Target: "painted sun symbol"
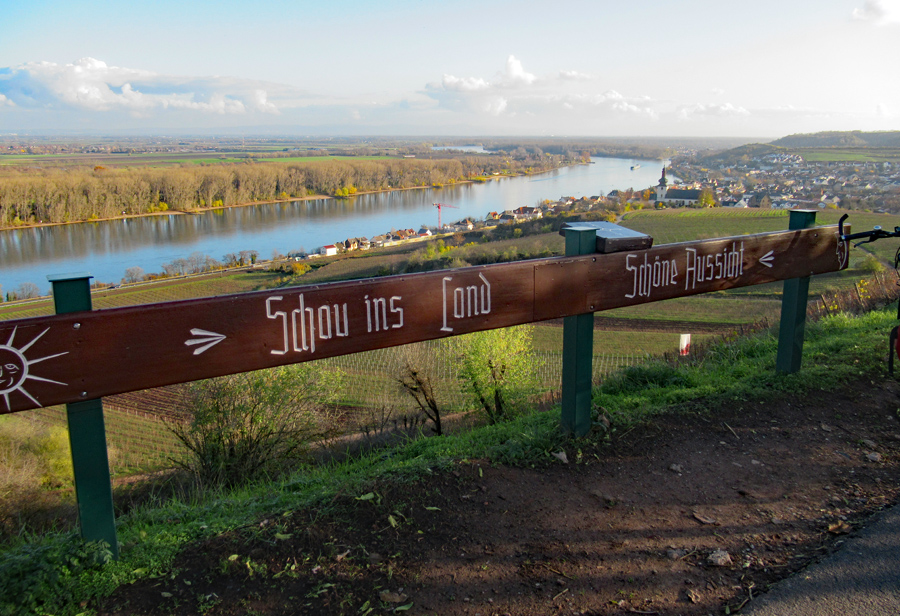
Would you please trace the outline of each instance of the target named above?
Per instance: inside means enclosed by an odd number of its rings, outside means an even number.
[[[66,385],[65,383],[37,376],[31,373],[30,366],[68,353],[64,352],[35,359],[28,360],[25,355],[26,351],[38,341],[50,328],[46,329],[26,344],[16,349],[14,345],[17,328],[14,328],[6,344],[0,344],[0,393],[6,404],[7,411],[11,410],[9,395],[17,391],[37,405],[42,406],[24,387],[26,381],[31,380]]]

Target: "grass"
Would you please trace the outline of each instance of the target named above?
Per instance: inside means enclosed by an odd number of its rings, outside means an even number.
[[[716,345],[698,361],[692,361],[676,367],[657,361],[627,369],[602,384],[595,392],[594,400],[621,421],[628,423],[659,412],[676,408],[712,409],[721,404],[769,400],[785,394],[800,394],[811,389],[833,390],[849,379],[882,373],[884,359],[881,352],[886,334],[895,322],[894,309],[885,309],[857,317],[840,314],[807,326],[802,371],[792,375],[777,375],[774,370],[777,340],[773,332],[738,339],[730,343]]]
[[[765,318],[776,319],[780,314],[780,296],[782,283],[776,283],[752,301],[738,295],[739,290],[686,297],[609,310],[598,314],[598,316],[607,317],[669,321],[691,321],[700,323],[738,325],[751,323]],[[758,286],[744,288],[758,291]]]
[[[111,475],[118,477],[149,472],[172,467],[171,459],[181,454],[183,450],[180,444],[168,428],[164,420],[158,417],[137,414],[124,407],[107,403],[104,407],[104,418]],[[67,430],[66,410],[62,405],[15,414],[12,419],[25,422],[41,424]]]
[[[558,412],[534,412],[510,422],[471,430],[459,435],[414,440],[394,449],[377,451],[339,463],[302,469],[283,479],[236,490],[172,500],[163,505],[140,507],[118,519],[118,533],[123,547],[121,559],[101,567],[91,565],[91,559],[82,555],[74,574],[59,561],[75,547],[68,534],[50,533],[7,547],[0,558],[0,609],[6,613],[26,613],[21,606],[22,593],[38,593],[37,607],[62,616],[81,612],[80,602],[111,593],[119,586],[143,578],[167,575],[174,557],[198,542],[267,517],[310,507],[325,511],[337,493],[363,494],[371,490],[371,481],[414,481],[443,470],[458,459],[486,459],[495,463],[539,465],[552,462],[551,453],[566,445],[558,430]],[[628,368],[595,390],[594,400],[612,416],[616,430],[650,418],[652,414],[687,409],[709,413],[718,405],[767,400],[787,394],[800,394],[811,389],[835,390],[848,380],[882,373],[882,341],[895,320],[894,307],[858,317],[839,315],[808,326],[803,371],[793,375],[776,375],[774,369],[776,342],[772,334],[761,334],[712,347],[701,359],[675,365],[656,362]],[[57,577],[43,574],[45,570],[62,572]]]
[[[689,332],[667,330],[661,329],[656,331],[612,331],[594,330],[593,335],[593,351],[595,355],[628,355],[637,356],[657,355],[678,350],[680,334]],[[558,326],[534,326],[533,345],[534,349],[538,352],[562,354],[562,336],[563,328]]]
[[[807,162],[900,162],[900,149],[892,148],[874,148],[862,147],[860,148],[838,148],[834,149],[828,148],[822,149],[792,148],[791,152],[801,155]]]
[[[714,238],[786,230],[788,226],[788,215],[787,211],[751,209],[741,210],[717,209],[712,210],[694,209],[669,209],[665,210],[643,210],[627,213],[622,221],[622,225],[653,237],[655,245]]]
[[[255,291],[277,286],[283,282],[283,274],[261,270],[246,271],[219,273],[196,277],[167,279],[157,281],[92,292],[92,301],[94,309],[105,309],[205,297],[211,297]],[[0,321],[49,315],[53,314],[52,300],[48,298],[40,300],[0,304]]]

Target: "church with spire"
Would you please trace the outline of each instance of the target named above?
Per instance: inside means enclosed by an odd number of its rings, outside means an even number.
[[[697,189],[686,189],[668,188],[668,182],[666,176],[665,165],[662,169],[662,175],[656,188],[656,203],[674,207],[682,207],[696,204],[700,200],[701,190]]]

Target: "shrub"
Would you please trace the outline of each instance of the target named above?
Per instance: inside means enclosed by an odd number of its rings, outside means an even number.
[[[859,269],[868,274],[874,274],[882,272],[886,269],[885,265],[875,256],[870,254],[863,259],[859,265]]]
[[[41,533],[49,529],[67,528],[75,520],[71,494],[56,488],[71,486],[73,480],[72,465],[67,432],[63,427],[48,427],[42,423],[32,422],[17,416],[0,416],[0,542],[5,542],[24,533]]]
[[[3,616],[45,614],[48,608],[54,611],[61,606],[77,604],[81,598],[76,595],[76,582],[81,575],[110,561],[112,556],[107,544],[86,543],[75,535],[63,535],[57,540],[23,547],[0,557],[0,612]]]
[[[532,326],[521,326],[473,333],[457,339],[460,361],[460,375],[463,389],[478,408],[485,413],[489,422],[493,424],[510,418],[524,411],[530,397],[538,388],[533,369]]]
[[[1,417],[0,422],[0,492],[4,492],[12,487],[43,486],[54,488],[71,485],[73,476],[72,464],[67,430],[58,426],[49,427],[39,423],[31,423],[16,417]]]
[[[651,361],[644,364],[625,368],[622,372],[606,380],[601,387],[602,393],[614,394],[638,393],[651,388],[680,387],[689,387],[694,384],[690,378],[685,372],[662,361]]]
[[[255,479],[263,475],[275,475],[304,458],[312,442],[325,437],[331,429],[329,408],[341,386],[342,374],[337,371],[320,369],[308,364],[231,375],[193,383],[185,388],[185,401],[193,416],[189,423],[171,425],[172,432],[185,446],[188,452],[185,457],[174,462],[194,475],[201,485],[232,487]]]
[[[312,267],[308,264],[299,262],[293,262],[291,265],[291,273],[295,276],[299,276],[304,274],[310,271]]]

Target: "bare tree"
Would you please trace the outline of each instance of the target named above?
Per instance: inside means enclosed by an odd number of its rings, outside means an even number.
[[[138,266],[133,266],[135,267],[130,267],[125,270],[125,276],[122,281],[128,283],[139,282],[145,278],[145,273],[143,269]]]
[[[434,382],[430,374],[429,358],[431,354],[428,347],[418,344],[405,346],[403,354],[404,360],[404,366],[396,380],[403,390],[413,398],[422,413],[432,424],[432,432],[439,436],[443,434],[441,418],[442,410],[438,398]]]
[[[35,284],[31,282],[22,282],[15,292],[17,299],[27,299],[39,297],[41,295],[39,287]]]
[[[436,400],[433,384],[431,378],[407,361],[397,380],[401,386],[414,400],[421,411],[433,424],[432,431],[438,436],[442,435],[441,411]]]

